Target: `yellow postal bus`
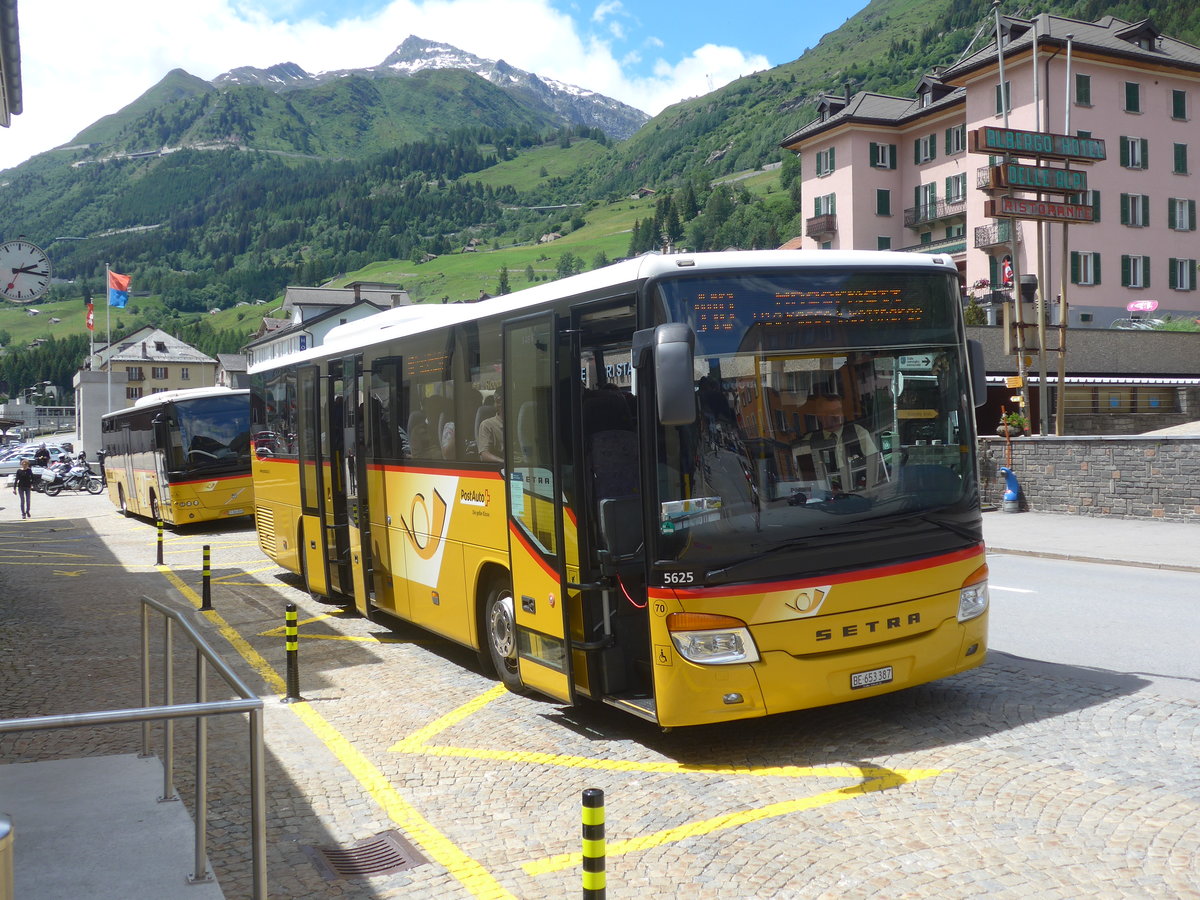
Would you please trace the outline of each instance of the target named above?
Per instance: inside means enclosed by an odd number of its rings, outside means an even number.
[[[173,526],[252,515],[254,507],[250,465],[250,417],[249,390],[214,387],[161,392],[138,399],[133,406],[102,416],[102,441],[105,451],[104,469],[110,498],[123,514],[144,516]]]
[[[957,272],[949,256],[892,253],[763,251],[643,257],[480,303],[400,307],[333,330],[324,345],[251,367],[256,519],[260,546],[274,561],[304,577],[308,590],[419,625],[476,650],[511,690],[536,690],[566,703],[590,697],[669,727],[761,716],[894,691],[972,668],[985,660],[988,596],[974,445],[973,395],[983,399],[981,354],[964,337]]]

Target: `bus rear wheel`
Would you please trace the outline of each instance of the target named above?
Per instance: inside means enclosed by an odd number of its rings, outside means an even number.
[[[499,679],[509,691],[521,694],[526,692],[518,670],[517,638],[513,594],[511,588],[506,582],[494,581],[490,587],[484,603],[484,635],[488,654],[492,667]]]

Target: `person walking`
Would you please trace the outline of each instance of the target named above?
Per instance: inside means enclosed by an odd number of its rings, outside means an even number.
[[[19,496],[21,513],[23,519],[31,517],[31,497],[35,476],[30,460],[23,459],[18,470],[14,475],[13,492]]]

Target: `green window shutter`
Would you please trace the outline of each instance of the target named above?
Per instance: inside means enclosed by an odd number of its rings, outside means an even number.
[[[1143,282],[1142,287],[1149,288],[1151,285],[1151,278],[1150,257],[1146,256],[1142,256],[1142,268]]]
[[[1131,258],[1127,255],[1121,255],[1121,283],[1122,287],[1129,287],[1131,278]]]
[[[995,285],[999,280],[999,261],[993,256],[989,256],[989,280],[992,285]]]
[[[1125,193],[1121,193],[1120,198],[1120,223],[1123,225],[1130,225],[1130,195]]]
[[[1140,112],[1140,84],[1126,81],[1125,86],[1125,110],[1133,112]]]
[[[877,189],[877,214],[883,216],[891,216],[890,197],[890,191],[886,189]]]
[[[879,145],[875,143],[871,143],[869,146],[870,152],[870,156],[869,165],[872,167],[876,167],[879,163]]]
[[[817,216],[821,215],[821,202],[819,197],[814,197],[813,204],[813,215]]]
[[[1143,226],[1148,226],[1150,222],[1150,199],[1148,195],[1141,195],[1141,222]]]
[[[1149,169],[1148,148],[1148,139],[1140,139],[1141,165],[1141,169]]]
[[[1120,139],[1120,153],[1119,164],[1123,167],[1128,167],[1130,162],[1129,157],[1129,138],[1122,136]]]
[[[1101,282],[1101,257],[1099,252],[1095,252],[1092,254],[1093,260],[1093,284],[1099,285]]]
[[[921,164],[921,144],[920,139],[914,139],[914,164]]]
[[[1176,119],[1186,119],[1187,115],[1187,105],[1186,101],[1187,97],[1186,92],[1182,90],[1172,90],[1172,117]]]
[[[1097,223],[1100,221],[1101,209],[1101,197],[1100,192],[1094,190],[1092,193],[1092,199],[1094,211],[1094,217],[1093,221]]]
[[[1184,261],[1188,272],[1189,272],[1189,282],[1186,289],[1192,291],[1197,290],[1196,275],[1197,267],[1195,259],[1188,259]]]
[[[1196,211],[1196,201],[1190,198],[1187,202],[1189,221],[1189,230],[1194,231],[1197,229]]]
[[[946,128],[944,135],[944,154],[949,155],[953,152],[952,147],[951,138],[952,128]]]
[[[888,149],[887,168],[892,169],[896,169],[897,159],[897,144],[887,144]]]
[[[1168,198],[1168,227],[1173,230],[1177,225],[1177,200],[1174,198]]]
[[[828,152],[828,171],[832,172],[836,168],[835,159],[835,148],[831,147]]]
[[[1177,289],[1179,288],[1177,273],[1177,260],[1174,258],[1169,258],[1168,263],[1168,285],[1170,289]]]
[[[1081,263],[1080,260],[1080,253],[1076,251],[1071,251],[1070,256],[1070,279],[1072,284],[1079,284]]]
[[[1187,174],[1187,144],[1181,143],[1175,143],[1173,146],[1173,172],[1177,174]]]
[[[936,133],[929,135],[928,143],[929,147],[930,160],[936,159],[937,148]]]
[[[831,215],[836,215],[836,195],[834,194],[829,195],[828,212]]]

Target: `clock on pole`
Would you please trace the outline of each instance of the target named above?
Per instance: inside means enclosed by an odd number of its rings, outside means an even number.
[[[0,295],[15,302],[26,303],[34,301],[44,295],[50,287],[51,269],[49,258],[40,247],[22,238],[0,244]]]

